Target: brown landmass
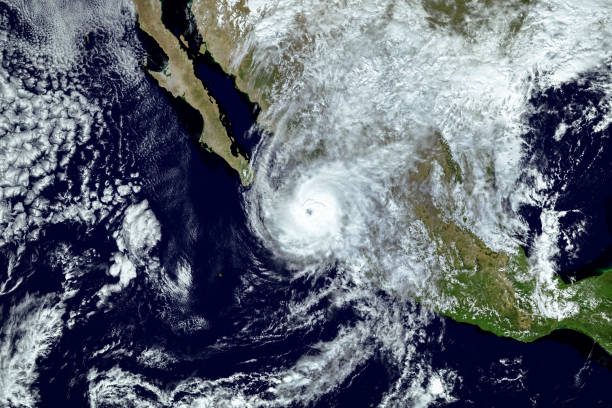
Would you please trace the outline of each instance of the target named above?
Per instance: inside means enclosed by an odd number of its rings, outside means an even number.
[[[187,53],[181,46],[180,40],[164,27],[162,20],[161,2],[157,0],[134,0],[138,16],[138,22],[141,29],[154,38],[168,57],[168,64],[162,72],[148,70],[149,74],[165,89],[175,97],[181,97],[202,115],[204,125],[200,140],[203,145],[221,157],[234,169],[238,172],[243,184],[248,184],[252,177],[248,161],[243,155],[233,155],[231,151],[232,142],[220,119],[220,113],[217,103],[204,87],[202,83],[195,75],[193,65]]]

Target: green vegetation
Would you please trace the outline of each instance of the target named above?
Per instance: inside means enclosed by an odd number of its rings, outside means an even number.
[[[481,31],[483,27],[491,28],[491,15],[503,13],[509,22],[508,28],[510,36],[516,34],[522,26],[527,13],[527,7],[535,1],[531,0],[511,0],[507,1],[493,0],[423,0],[422,4],[424,9],[428,15],[427,19],[433,28],[449,29],[459,34],[469,37],[473,37],[476,32]],[[493,6],[496,6],[495,13],[490,12]]]
[[[529,272],[530,264],[523,250],[518,248],[515,253],[510,255],[493,251],[479,238],[468,229],[460,227],[443,215],[427,195],[416,196],[397,190],[393,193],[410,204],[417,218],[424,223],[437,252],[440,265],[445,275],[436,283],[440,295],[432,300],[418,299],[439,312],[461,322],[471,323],[500,336],[511,337],[521,341],[532,341],[545,335],[558,328],[569,328],[585,334],[597,341],[603,348],[612,354],[612,270],[601,271],[600,275],[585,279],[573,284],[565,284],[558,278],[553,280],[550,287],[542,287]],[[450,187],[455,183],[462,183],[460,168],[441,136],[437,135],[438,143],[425,149],[425,156],[434,160],[422,160],[406,182],[412,184],[412,190],[422,191],[433,170],[433,163],[437,162],[443,169],[442,183]],[[537,296],[543,296],[548,301],[558,301],[562,304],[573,306],[573,312],[566,313],[559,320],[544,316],[538,309]]]
[[[453,159],[452,153],[448,144],[443,138],[440,134],[436,134],[436,138],[437,137],[442,147],[443,151],[443,163],[440,163],[443,167],[446,178],[446,181],[450,181],[449,178],[453,178],[456,183],[462,183],[463,181],[461,173],[461,168],[459,164]]]
[[[607,270],[600,275],[588,278],[573,284],[561,284],[561,289],[567,291],[573,291],[573,295],[572,300],[581,306],[578,314],[559,322],[566,327],[581,332],[593,338],[605,349],[612,355],[612,270]]]

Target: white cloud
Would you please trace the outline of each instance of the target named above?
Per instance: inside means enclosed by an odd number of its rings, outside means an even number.
[[[1,331],[0,342],[0,406],[37,407],[38,393],[32,386],[38,377],[37,366],[38,359],[48,354],[54,344],[62,334],[63,328],[62,316],[64,312],[64,306],[62,302],[58,302],[58,297],[51,295],[40,297],[27,295],[19,303],[10,308],[7,319],[3,322]]]
[[[0,115],[0,247],[12,261],[12,271],[19,263],[21,254],[28,243],[37,240],[47,225],[69,221],[91,226],[109,215],[113,207],[128,199],[128,195],[140,188],[135,181],[107,180],[92,182],[92,163],[80,165],[77,177],[69,177],[69,171],[79,150],[93,151],[93,157],[99,157],[97,137],[105,128],[102,109],[95,103],[87,100],[81,91],[82,87],[69,67],[51,64],[44,52],[49,50],[38,43],[27,43],[8,32],[1,32],[0,47],[4,50],[0,58]],[[0,283],[0,291],[6,294],[18,287],[23,278],[9,273],[7,279]],[[57,190],[59,182],[75,188]],[[5,69],[5,65],[14,65],[11,70]],[[135,179],[139,175],[133,174],[128,178]],[[107,188],[99,188],[102,181]],[[21,65],[26,65],[32,69],[26,70]]]
[[[520,243],[515,236],[529,228],[516,212],[509,211],[504,202],[510,199],[515,206],[540,194],[536,189],[522,184],[524,116],[530,108],[529,100],[536,76],[543,85],[555,86],[589,69],[597,69],[610,50],[612,4],[603,0],[589,0],[578,4],[559,1],[534,3],[523,10],[497,2],[479,10],[487,23],[470,25],[470,36],[463,36],[452,30],[432,27],[421,3],[386,0],[333,2],[318,0],[249,1],[244,30],[248,33],[242,47],[253,50],[256,67],[278,66],[280,79],[270,97],[271,105],[262,120],[275,131],[272,138],[263,140],[253,160],[257,178],[244,196],[252,229],[270,249],[298,271],[321,269],[331,258],[349,266],[357,283],[367,270],[391,283],[388,287],[397,290],[396,282],[427,296],[443,268],[431,258],[431,235],[419,233],[418,215],[404,197],[413,197],[415,202],[432,200],[443,217],[478,235],[492,250],[514,253]],[[436,131],[441,134],[461,168],[463,183],[442,189],[442,172],[435,168],[423,183],[411,183],[407,173],[429,158],[427,150]],[[555,267],[549,252],[529,275],[533,282]],[[526,17],[518,32],[512,33],[513,19],[525,11]],[[310,201],[317,201],[324,210],[305,215]],[[569,314],[573,308],[555,308]],[[554,302],[553,298],[546,297],[539,302]]]
[[[97,305],[101,307],[111,295],[120,291],[129,285],[132,280],[136,278],[139,269],[159,269],[159,262],[157,258],[151,255],[151,251],[161,239],[161,227],[153,212],[150,208],[147,199],[141,202],[130,206],[125,210],[121,228],[113,233],[119,251],[113,254],[112,263],[108,272],[111,277],[118,278],[116,283],[104,285],[97,294],[101,298]]]
[[[120,251],[129,253],[134,257],[138,257],[149,252],[158,242],[161,237],[161,227],[153,212],[150,208],[147,199],[141,202],[131,206],[126,209],[121,229],[113,233]]]

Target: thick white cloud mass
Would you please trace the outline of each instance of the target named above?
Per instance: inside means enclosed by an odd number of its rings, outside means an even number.
[[[602,66],[612,51],[612,4],[603,0],[594,0],[573,4],[565,2],[536,2],[532,4],[493,2],[488,6],[469,3],[472,14],[456,26],[434,26],[423,2],[385,0],[336,2],[279,0],[275,1],[251,0],[242,28],[247,33],[236,63],[251,49],[258,67],[278,66],[278,79],[264,122],[273,128],[274,136],[261,143],[253,160],[257,178],[245,198],[253,230],[271,250],[300,270],[316,270],[331,259],[345,265],[358,280],[367,272],[384,276],[390,290],[424,296],[445,270],[431,244],[431,236],[419,216],[419,209],[432,205],[441,218],[477,235],[490,249],[514,254],[521,243],[518,238],[528,227],[515,210],[523,203],[542,205],[538,192],[551,182],[539,175],[540,187],[519,181],[527,171],[537,176],[539,170],[523,168],[525,116],[532,109],[528,101],[535,86],[554,86]],[[543,214],[544,232],[535,240],[534,265],[525,279],[538,282],[539,296],[531,301],[547,317],[567,316],[576,310],[572,302],[551,297],[554,284],[556,245],[561,233],[556,226],[565,213],[554,211],[554,203],[548,203]],[[461,170],[462,183],[445,183],[441,165],[434,163],[430,172],[417,181],[413,175],[422,163],[431,160],[431,150],[439,134]],[[612,103],[612,88],[607,84],[599,84],[607,96],[601,103]],[[610,117],[597,126],[607,126]]]
[[[51,349],[56,340],[61,336],[63,323],[62,318],[64,307],[55,296],[47,296],[40,298],[33,296],[26,296],[20,303],[12,307],[8,314],[8,319],[1,325],[0,350],[0,405],[6,406],[35,407],[38,399],[38,392],[31,386],[37,378],[37,359],[45,356]]]
[[[123,221],[120,229],[113,233],[119,251],[113,255],[112,264],[108,272],[111,277],[118,278],[118,282],[103,286],[98,294],[100,298],[100,305],[114,292],[118,292],[129,285],[130,281],[137,277],[137,269],[159,269],[159,261],[149,254],[161,238],[161,226],[149,206],[148,202],[145,200],[137,204],[132,205],[125,210]]]

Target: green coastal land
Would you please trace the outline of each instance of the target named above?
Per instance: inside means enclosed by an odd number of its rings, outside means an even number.
[[[483,241],[470,231],[445,218],[429,199],[405,193],[404,200],[411,201],[418,218],[426,225],[444,275],[436,284],[436,298],[419,299],[435,310],[460,322],[470,323],[494,334],[527,342],[532,341],[549,334],[556,329],[571,329],[589,336],[599,343],[608,353],[612,354],[612,269],[600,270],[597,275],[569,284],[556,277],[545,285],[538,282],[530,271],[531,264],[521,247],[512,254],[492,251]],[[433,170],[433,161],[442,167],[444,175],[442,182],[450,189],[453,184],[463,182],[458,164],[453,159],[449,149],[439,135],[437,143],[425,153],[432,160],[423,160],[416,171],[410,177],[412,182],[424,182]],[[539,308],[541,302],[557,302],[564,307],[570,308],[570,312],[563,313],[561,318],[546,317]]]

